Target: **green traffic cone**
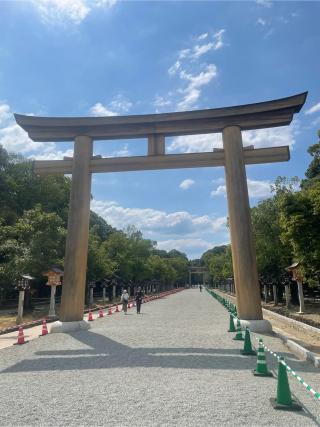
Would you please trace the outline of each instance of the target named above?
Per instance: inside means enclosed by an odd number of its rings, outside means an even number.
[[[278,375],[277,392],[277,396],[275,399],[271,397],[270,402],[274,409],[292,411],[298,411],[302,410],[302,406],[292,399],[287,375],[287,371],[286,367],[283,363],[285,358],[281,357],[278,364]]]
[[[247,328],[246,327],[245,335],[244,346],[243,350],[239,350],[242,355],[254,355],[258,354],[253,350],[251,341],[249,329]]]
[[[252,373],[256,376],[269,377],[273,377],[273,373],[269,371],[267,366],[265,354],[263,344],[263,340],[259,338],[259,343],[257,361],[256,369]]]
[[[232,314],[230,314],[230,316],[229,327],[228,332],[236,332],[236,330],[234,324],[234,319]]]
[[[244,339],[242,335],[241,328],[240,320],[238,318],[237,321],[236,336],[232,339],[234,340],[238,340],[243,341]]]

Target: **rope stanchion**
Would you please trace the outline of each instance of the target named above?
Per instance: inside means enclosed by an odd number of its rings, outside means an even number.
[[[320,400],[320,393],[313,389],[310,385],[305,382],[305,380],[289,367],[282,358],[270,349],[261,341],[260,345],[273,356],[276,357],[279,362],[280,363],[285,366],[286,370],[301,384],[305,387],[305,389],[311,393],[316,400]],[[224,306],[234,317],[237,321],[239,320],[237,316],[237,310],[235,305],[231,303],[227,304],[227,298],[222,297],[212,290],[206,289],[208,293]],[[259,338],[255,338],[258,342],[259,342]]]
[[[301,383],[314,397],[316,399],[320,400],[320,392],[318,392],[305,382],[301,376],[300,376],[288,366],[282,358],[270,349],[263,343],[262,344],[262,345],[266,351],[267,351],[276,358],[277,358],[280,363],[285,366],[287,370],[293,377],[297,379],[299,383]],[[257,338],[255,340],[259,341]]]

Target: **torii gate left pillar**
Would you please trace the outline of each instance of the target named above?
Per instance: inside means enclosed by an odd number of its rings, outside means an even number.
[[[73,326],[70,322],[74,323],[75,330],[79,328],[79,321],[85,326],[87,325],[82,321],[83,317],[83,303],[85,296],[85,287],[87,263],[88,241],[90,213],[91,183],[91,179],[90,162],[92,157],[93,147],[93,143],[92,138],[85,136],[76,136],[74,144],[74,153],[72,169],[72,182],[69,207],[68,224],[68,229],[65,254],[64,285],[65,286],[63,298],[61,304],[59,318],[61,322],[68,322],[69,329]]]

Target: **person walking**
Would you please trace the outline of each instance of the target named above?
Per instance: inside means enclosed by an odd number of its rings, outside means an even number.
[[[200,283],[199,287],[201,293],[202,291],[202,285]]]
[[[144,296],[142,291],[141,288],[142,287],[138,287],[135,299],[136,301],[137,314],[140,314],[142,301],[143,297]]]
[[[123,310],[125,315],[127,314],[128,303],[129,299],[129,295],[126,289],[124,289],[121,296],[121,301]]]

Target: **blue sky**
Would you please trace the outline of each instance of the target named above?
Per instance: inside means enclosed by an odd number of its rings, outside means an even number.
[[[306,148],[317,141],[316,131],[320,126],[320,60],[319,56],[320,36],[319,24],[320,2],[273,2],[265,0],[242,2],[143,1],[97,0],[59,0],[9,1],[1,0],[0,5],[0,143],[10,151],[19,152],[30,158],[55,159],[72,154],[72,143],[35,143],[15,124],[12,112],[49,116],[83,116],[139,114],[211,108],[256,102],[289,96],[308,90],[309,94],[305,107],[296,117],[291,126],[243,133],[244,143],[262,147],[290,145],[291,162],[247,167],[250,201],[252,206],[270,195],[270,185],[278,175],[302,177],[310,160]],[[157,240],[159,248],[168,250],[175,248],[186,252],[192,259],[213,246],[229,242],[229,233],[226,227],[227,207],[225,193],[223,168],[205,168],[163,171],[152,171],[115,174],[95,174],[93,178],[91,208],[104,217],[113,227],[122,228],[134,223],[147,238]],[[221,145],[220,134],[167,138],[166,149],[168,153],[208,151]],[[105,156],[126,156],[147,154],[146,140],[95,141],[94,152]]]

